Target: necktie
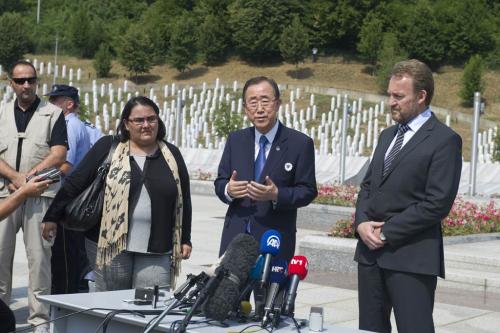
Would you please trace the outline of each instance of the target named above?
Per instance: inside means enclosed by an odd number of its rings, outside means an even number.
[[[389,170],[391,164],[399,152],[401,150],[404,138],[404,134],[411,128],[408,125],[404,124],[405,125],[400,125],[397,135],[396,140],[391,150],[385,159],[384,163],[383,176],[385,177],[387,174]]]
[[[263,169],[266,161],[265,148],[268,142],[266,136],[262,135],[259,140],[259,146],[260,146],[258,155],[256,160],[255,161],[255,166],[254,171],[255,181],[259,181]]]

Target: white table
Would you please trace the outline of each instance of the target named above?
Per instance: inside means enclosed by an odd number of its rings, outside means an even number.
[[[95,308],[138,310],[153,310],[152,305],[136,305],[122,301],[134,299],[134,289],[126,290],[105,292],[56,295],[46,295],[38,297],[41,301],[51,306],[51,320],[64,316],[68,316],[54,322],[51,326],[51,333],[94,333],[110,310],[90,310],[86,312],[70,315],[75,312]],[[155,316],[151,315],[144,317],[131,314],[117,314],[107,328],[107,333],[143,333],[145,325]],[[192,320],[197,323],[190,323],[186,332],[199,333],[217,333],[238,332],[250,325],[259,323],[239,323],[232,321],[226,321],[230,327],[215,326],[206,322],[206,318],[193,316]],[[181,320],[185,317],[179,315],[167,315],[153,332],[170,332],[169,327],[174,320]],[[323,332],[352,333],[361,331],[334,325],[325,325]],[[276,332],[297,332],[291,319],[283,320]],[[164,310],[163,302],[160,298],[158,310]],[[308,328],[304,327],[300,331],[304,333],[310,332]]]

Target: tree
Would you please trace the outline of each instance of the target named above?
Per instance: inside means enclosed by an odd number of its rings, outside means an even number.
[[[24,21],[22,16],[20,14],[7,12],[0,16],[0,64],[4,66],[4,68],[10,68],[11,65],[18,60],[28,51],[30,43],[29,38],[29,33],[26,28],[27,26]]]
[[[142,16],[140,22],[149,36],[152,43],[154,56],[154,63],[165,63],[167,53],[168,54],[172,30],[172,25],[179,16],[186,13],[186,9],[183,6],[183,2],[174,0],[161,0],[152,3]]]
[[[468,59],[474,54],[479,54],[483,56],[494,49],[495,45],[494,34],[499,23],[495,21],[495,16],[488,7],[484,0],[470,0],[454,1],[440,0],[435,6],[435,12],[440,23],[440,32],[443,38],[447,60],[458,62],[462,62]]]
[[[462,98],[464,104],[468,106],[473,106],[474,94],[475,92],[479,92],[483,93],[485,88],[482,76],[484,67],[482,58],[478,55],[473,55],[469,60],[465,66],[461,82],[462,86],[459,96]]]
[[[93,66],[95,70],[98,77],[107,77],[112,67],[112,58],[110,50],[108,45],[102,43],[99,48],[95,55]]]
[[[412,8],[408,9],[410,15],[404,20],[405,28],[403,28],[398,36],[400,41],[404,41],[405,48],[410,57],[418,59],[424,62],[431,67],[435,68],[441,63],[445,55],[445,44],[440,29],[440,24],[436,18],[436,14],[428,0],[421,0]]]
[[[298,63],[303,61],[309,52],[309,41],[308,34],[304,27],[300,21],[300,20],[296,15],[293,19],[291,24],[284,29],[281,35],[279,48],[280,48],[281,55],[286,62],[292,64],[296,65],[296,70],[298,70]]]
[[[384,25],[382,20],[378,16],[371,11],[365,18],[359,34],[359,41],[357,45],[357,49],[363,59],[371,65],[375,67],[382,42],[383,30]]]
[[[183,15],[176,20],[173,25],[172,28],[169,51],[167,55],[167,63],[181,72],[187,69],[188,67],[196,62],[196,38],[195,23],[193,19],[187,15]]]
[[[280,37],[284,27],[288,25],[294,14],[301,14],[301,7],[299,2],[293,0],[287,1],[235,0],[229,7],[229,24],[233,30],[232,38],[237,50],[243,58],[260,63],[279,58],[279,45]]]
[[[198,48],[203,58],[203,61],[208,65],[212,65],[223,61],[226,56],[229,43],[229,36],[228,29],[223,18],[212,14],[208,14],[199,28]]]
[[[227,138],[230,133],[241,128],[243,124],[243,119],[241,115],[236,112],[232,112],[230,107],[224,100],[219,106],[215,113],[214,122],[215,129],[216,131],[216,135],[220,137]]]
[[[394,64],[407,58],[406,52],[400,48],[399,43],[396,37],[393,33],[388,32],[383,34],[382,45],[377,59],[376,80],[379,87],[380,91],[385,93],[388,86],[388,83],[390,78],[390,74],[394,65]]]
[[[91,20],[90,11],[81,5],[74,15],[72,15],[67,28],[67,32],[70,44],[74,50],[75,54],[84,58],[92,58],[97,50],[101,41],[104,39],[102,26],[98,22],[97,20]]]
[[[147,73],[152,68],[153,62],[153,52],[149,36],[144,31],[140,25],[131,25],[122,39],[118,52],[119,61],[129,72],[134,74],[134,80],[137,82],[138,75],[142,73]]]

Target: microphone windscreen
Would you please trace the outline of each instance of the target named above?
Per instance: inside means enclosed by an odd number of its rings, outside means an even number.
[[[250,272],[250,278],[253,280],[258,280],[262,276],[262,272],[264,264],[265,259],[264,256],[260,255],[257,260],[255,264],[252,268]]]
[[[225,320],[229,314],[238,304],[240,289],[243,284],[248,278],[250,270],[255,264],[259,253],[258,244],[253,237],[247,234],[238,234],[230,243],[221,262],[219,269],[225,269],[230,275],[223,278],[211,297],[205,302],[203,311],[206,317],[221,321]]]
[[[287,275],[287,264],[286,260],[282,259],[274,260],[271,270],[269,278],[269,282],[271,283],[275,283],[282,284],[286,281]]]
[[[294,256],[291,260],[289,265],[288,268],[288,274],[291,275],[297,275],[301,278],[299,279],[302,280],[306,277],[308,270],[308,261],[306,257],[304,256]]]
[[[270,254],[274,256],[276,256],[279,252],[281,239],[281,235],[278,231],[270,229],[265,232],[261,238],[260,245],[260,252],[263,254]]]
[[[240,303],[240,313],[245,316],[251,315],[250,314],[252,310],[252,306],[250,302],[248,301],[243,301],[241,302]]]

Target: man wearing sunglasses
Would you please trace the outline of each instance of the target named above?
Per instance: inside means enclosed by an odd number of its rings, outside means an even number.
[[[26,177],[46,168],[61,166],[66,161],[67,141],[66,123],[61,109],[40,99],[36,94],[37,84],[36,70],[32,64],[26,61],[17,61],[9,72],[10,85],[15,94],[16,99],[8,103],[0,116],[0,200],[19,189],[26,181]],[[35,325],[41,324],[48,320],[48,307],[36,299],[36,295],[50,294],[51,276],[51,246],[42,242],[40,225],[44,215],[59,187],[59,182],[51,185],[40,197],[28,199],[0,224],[0,297],[6,304],[10,302],[12,283],[12,267],[17,231],[22,227],[29,268],[28,298],[29,312],[28,323]],[[36,326],[34,332],[48,332],[48,325]]]

